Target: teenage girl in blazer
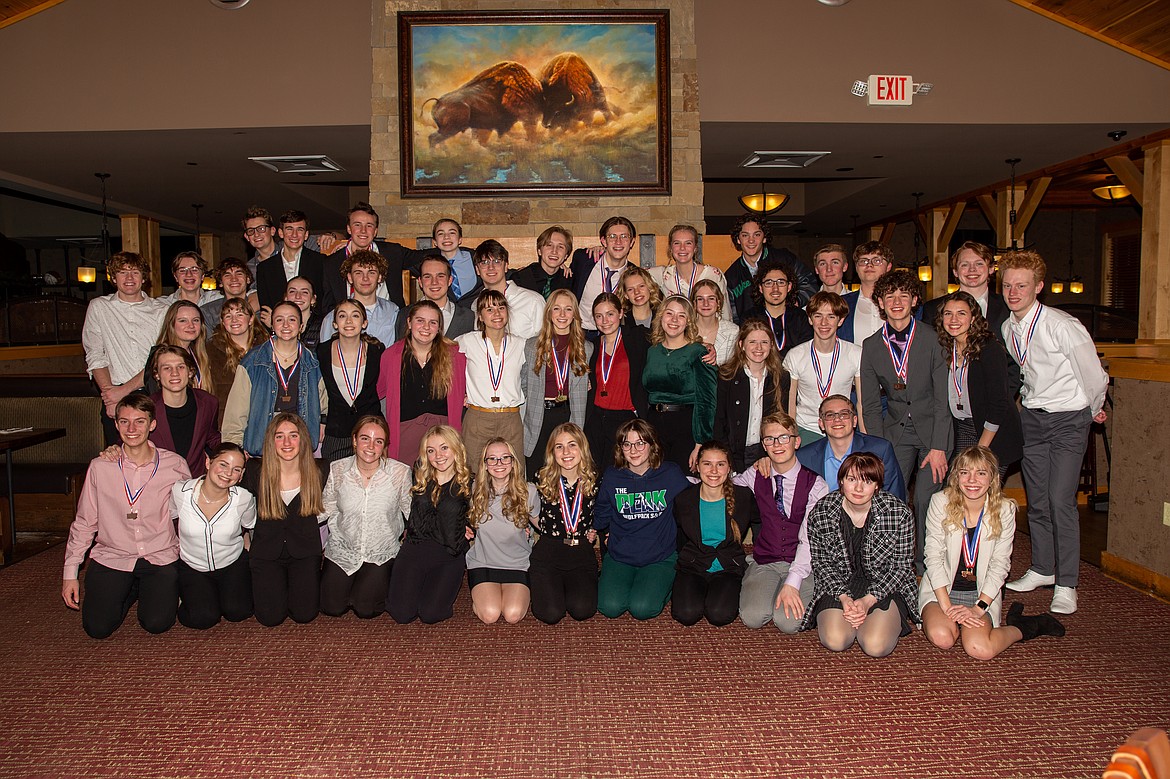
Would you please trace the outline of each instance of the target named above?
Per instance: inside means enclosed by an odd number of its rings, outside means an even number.
[[[771,330],[765,321],[758,319],[749,319],[741,326],[732,357],[720,368],[716,392],[716,408],[713,435],[714,439],[728,443],[733,468],[738,474],[765,455],[760,442],[759,424],[749,427],[749,417],[759,420],[785,408],[784,398],[788,389],[788,377],[782,366]],[[763,382],[763,390],[759,408],[753,409],[752,381],[749,376]]]
[[[642,380],[649,344],[646,329],[630,321],[623,321],[622,302],[613,293],[601,293],[592,303],[592,313],[600,335],[592,356],[584,432],[596,464],[596,473],[602,473],[615,462],[616,431],[624,423],[636,417],[645,418],[648,410],[647,396]]]
[[[380,408],[377,389],[381,360],[384,349],[380,341],[364,334],[367,318],[365,306],[354,300],[345,300],[335,306],[333,312],[334,337],[316,346],[316,352],[330,412],[327,416],[322,446],[321,459],[327,463],[354,455],[353,440],[353,429],[358,419],[365,416],[379,416]]]
[[[176,452],[185,458],[192,475],[198,477],[206,473],[206,451],[220,444],[221,437],[217,424],[218,401],[213,395],[191,386],[195,372],[195,362],[188,350],[178,346],[165,345],[156,347],[148,371],[159,388],[151,397],[156,407],[156,425],[149,437],[156,446]]]
[[[683,625],[693,625],[705,616],[711,625],[720,626],[730,624],[738,615],[741,584],[747,566],[743,538],[751,524],[759,521],[759,511],[751,489],[732,484],[729,448],[719,442],[707,442],[700,449],[698,457],[700,484],[692,486],[675,499],[675,517],[678,524],[680,548],[672,594],[671,616]]]

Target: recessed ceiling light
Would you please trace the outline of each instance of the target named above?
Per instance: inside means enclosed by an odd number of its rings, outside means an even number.
[[[874,154],[873,159],[883,159],[884,157],[884,155],[875,155]]]
[[[199,164],[196,162],[192,162],[190,161],[185,164],[188,166],[196,166]]]
[[[250,160],[274,172],[281,173],[302,173],[335,172],[345,169],[326,155],[317,155],[278,156],[249,157]]]
[[[837,172],[849,172],[854,170],[854,168],[852,167],[841,167],[836,169]]]
[[[744,161],[740,163],[740,167],[751,168],[805,168],[832,153],[828,151],[753,151]]]

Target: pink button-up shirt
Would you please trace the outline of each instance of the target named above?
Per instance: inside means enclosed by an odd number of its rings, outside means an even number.
[[[151,446],[152,453],[158,457],[158,471],[154,474],[154,458],[144,465],[137,465],[127,460],[123,463],[125,479],[132,493],[145,485],[135,505],[136,519],[127,518],[131,510],[119,464],[98,458],[91,461],[80,497],[76,517],[71,526],[66,551],[63,579],[77,579],[80,566],[96,535],[96,543],[90,551],[90,559],[112,569],[129,572],[133,570],[138,559],[143,558],[154,565],[166,565],[179,559],[179,546],[171,505],[171,489],[175,482],[192,478],[186,463],[178,454]]]

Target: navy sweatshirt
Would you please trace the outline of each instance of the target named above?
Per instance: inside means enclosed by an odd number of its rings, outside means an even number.
[[[676,552],[676,523],[673,511],[674,498],[692,485],[676,463],[665,462],[641,477],[627,469],[610,468],[604,473],[599,487],[594,515],[594,528],[599,532],[609,532],[608,553],[616,562],[639,567],[663,561]]]

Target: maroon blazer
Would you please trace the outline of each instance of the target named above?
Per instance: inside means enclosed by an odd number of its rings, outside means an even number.
[[[187,461],[192,477],[199,477],[206,473],[205,452],[221,443],[221,434],[216,424],[219,402],[215,396],[202,390],[192,388],[187,391],[194,393],[196,405],[196,417],[190,451],[185,453],[179,452]],[[156,427],[149,437],[150,441],[160,448],[175,451],[175,446],[167,417],[167,410],[161,392],[151,396],[156,408]]]

